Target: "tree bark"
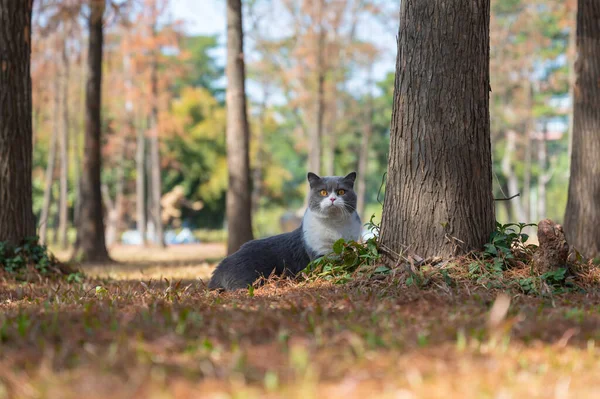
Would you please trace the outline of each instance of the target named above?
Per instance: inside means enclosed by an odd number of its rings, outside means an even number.
[[[66,37],[65,38],[62,53],[63,76],[62,77],[62,132],[60,140],[60,155],[61,159],[60,182],[59,219],[58,233],[59,235],[59,242],[62,249],[66,248],[68,244],[67,232],[68,226],[68,191],[69,153],[69,129],[70,125],[69,116],[69,59],[68,60]]]
[[[576,41],[578,53],[575,70],[576,80],[574,91],[574,118],[572,152],[568,196],[564,227],[567,240],[585,256],[592,257],[600,255],[600,165],[597,158],[600,153],[600,26],[600,3],[596,0],[578,0]]]
[[[32,92],[30,70],[31,38],[31,23],[32,1],[0,0],[0,150],[0,242],[7,242],[12,245],[17,245],[26,238],[36,236],[35,220],[32,209]]]
[[[104,1],[90,0],[90,7],[91,13],[88,21],[89,29],[88,70],[86,88],[86,110],[83,164],[81,180],[81,209],[78,230],[78,246],[77,250],[81,255],[81,261],[93,263],[106,262],[110,261],[105,242],[104,210],[102,205],[101,184],[101,170],[102,166],[101,151],[101,95],[102,73],[103,31],[103,18],[105,7]]]
[[[226,205],[228,232],[228,242],[227,253],[230,254],[237,251],[241,245],[253,238],[251,218],[251,200],[249,180],[249,129],[247,117],[245,86],[245,72],[243,44],[242,6],[240,0],[227,0],[227,63],[226,67],[227,85],[226,93],[227,111],[227,157],[229,181]]]
[[[408,250],[423,257],[438,256],[452,256],[482,247],[495,227],[489,117],[489,35],[490,1],[446,0],[403,0],[401,4],[401,25],[399,38],[386,193],[381,228],[381,243],[389,258],[396,260],[399,253]]]
[[[59,124],[60,101],[59,92],[60,90],[59,79],[56,79],[54,83],[54,102],[53,129],[50,141],[47,166],[46,165],[44,195],[39,224],[39,240],[42,245],[47,244],[48,229],[49,221],[49,211],[52,198],[52,189],[54,178],[56,153],[58,149],[56,149],[59,136]]]

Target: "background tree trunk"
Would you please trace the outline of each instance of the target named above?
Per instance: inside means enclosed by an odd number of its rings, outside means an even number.
[[[60,155],[61,159],[60,180],[59,222],[58,231],[59,242],[62,249],[65,249],[68,245],[68,239],[67,235],[68,225],[68,194],[69,150],[69,129],[70,125],[69,116],[69,62],[66,45],[67,47],[66,36],[63,42],[62,57],[63,74],[62,79],[62,132],[60,140]]]
[[[48,158],[45,174],[45,182],[43,203],[39,223],[39,239],[41,244],[47,244],[48,229],[49,221],[49,212],[52,199],[52,192],[55,168],[55,162],[57,149],[56,149],[59,136],[59,125],[58,125],[60,109],[60,99],[59,95],[60,89],[59,81],[57,78],[54,83],[54,106],[53,129],[49,147]]]
[[[263,170],[264,166],[263,164],[265,153],[264,147],[266,115],[267,115],[267,103],[269,95],[269,83],[265,81],[263,84],[263,98],[260,105],[258,127],[255,144],[257,149],[256,153],[255,164],[253,169],[252,184],[252,195],[251,199],[252,205],[252,214],[255,215],[260,206],[260,200],[262,196],[263,176]]]
[[[506,134],[506,145],[501,165],[503,173],[507,181],[505,193],[508,197],[515,195],[520,192],[519,189],[518,178],[512,166],[514,160],[513,157],[516,151],[516,147],[517,133],[514,131],[508,131]],[[526,219],[525,212],[522,205],[522,196],[513,198],[509,201],[501,201],[511,210],[508,210],[509,222],[524,222]],[[514,221],[513,216],[518,219]]]
[[[369,77],[367,83],[369,94],[367,99],[366,108],[364,115],[364,126],[360,144],[357,177],[357,206],[356,210],[358,214],[362,219],[361,220],[366,221],[371,216],[365,215],[366,195],[366,178],[368,171],[368,162],[370,143],[370,138],[372,134],[374,110],[372,88],[372,67],[369,72]]]
[[[309,171],[317,174],[321,174],[322,158],[323,127],[325,110],[325,95],[324,91],[325,77],[325,63],[324,59],[325,43],[325,32],[322,23],[324,7],[323,0],[319,0],[318,4],[319,10],[319,28],[317,43],[317,64],[316,68],[317,76],[317,100],[315,106],[315,118],[310,139],[309,153],[308,157],[309,163]]]
[[[104,2],[90,0],[89,36],[88,65],[86,92],[86,109],[84,153],[81,181],[81,210],[78,231],[78,243],[82,261],[95,263],[110,261],[105,243],[104,211],[102,206],[101,185],[101,96],[102,74],[103,28]]]
[[[136,159],[136,219],[137,229],[141,237],[142,245],[146,246],[146,184],[145,163],[146,165],[145,140],[144,128],[138,127],[137,128]]]
[[[494,203],[492,193],[492,181],[489,112],[489,37],[490,1],[449,0],[402,0],[398,58],[397,63],[386,193],[381,228],[381,242],[391,257],[407,249],[421,256],[451,256],[482,247],[495,227]]]
[[[155,243],[161,247],[165,247],[163,228],[161,217],[161,198],[162,190],[160,160],[160,152],[158,132],[158,101],[157,62],[155,59],[152,66],[151,78],[152,104],[150,114],[149,128],[151,133],[150,140],[151,177],[152,181],[151,187],[153,220],[155,224]]]
[[[0,150],[0,242],[5,241],[14,245],[18,244],[25,238],[35,236],[36,230],[32,206],[32,92],[30,72],[32,0],[0,0]]]
[[[242,9],[240,0],[227,0],[227,63],[226,67],[227,87],[226,91],[227,119],[227,158],[229,178],[229,182],[226,205],[228,232],[228,244],[227,253],[230,254],[238,250],[241,245],[253,238],[251,218],[251,200],[249,180],[249,129],[247,117],[245,85],[245,73],[243,43]]]
[[[549,180],[548,158],[546,138],[547,132],[547,127],[545,123],[544,125],[541,138],[538,143],[538,155],[537,153],[539,171],[538,182],[537,215],[537,219],[541,220],[546,218],[546,187]]]
[[[565,219],[565,232],[567,240],[584,255],[591,257],[600,255],[600,163],[598,159],[600,151],[600,4],[597,0],[579,0],[577,16],[577,42],[578,58],[576,62],[576,83],[574,91],[574,118],[572,152],[568,198]]]
[[[102,195],[107,213],[106,240],[106,244],[108,248],[112,247],[119,239],[120,234],[122,227],[123,201],[124,197],[125,177],[124,165],[127,142],[126,138],[123,138],[119,150],[117,161],[117,166],[115,190],[115,196],[114,201],[111,199],[109,190],[106,184],[102,184]]]

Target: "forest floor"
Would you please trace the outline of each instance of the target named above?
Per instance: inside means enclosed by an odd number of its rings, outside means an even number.
[[[574,293],[540,297],[513,293],[504,298],[500,292],[468,284],[424,288],[399,286],[391,276],[365,284],[334,285],[327,282],[273,282],[261,288],[234,293],[219,294],[207,291],[201,278],[206,278],[225,249],[221,245],[171,247],[167,251],[118,248],[112,254],[121,264],[83,269],[90,277],[71,281],[14,282],[9,279],[0,279],[0,397],[35,398],[119,398],[138,397],[161,398],[417,398],[533,398],[597,398],[600,392],[600,292]]]

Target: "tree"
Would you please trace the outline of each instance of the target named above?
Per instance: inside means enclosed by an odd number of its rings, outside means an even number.
[[[60,100],[59,93],[59,79],[55,79],[54,84],[54,104],[53,109],[54,114],[53,129],[50,141],[47,164],[45,174],[45,182],[43,203],[40,218],[39,239],[41,244],[46,244],[50,210],[50,206],[52,198],[52,192],[55,169],[56,150],[59,134],[59,126],[58,122],[59,116],[59,104]]]
[[[68,158],[70,117],[69,116],[69,61],[67,45],[67,36],[69,32],[65,26],[64,38],[62,52],[62,78],[58,80],[62,81],[62,133],[60,139],[60,157],[61,161],[60,178],[59,223],[58,229],[60,245],[62,249],[66,249],[68,242],[67,236],[68,224],[68,177],[69,165]]]
[[[597,157],[600,151],[600,5],[596,0],[578,0],[576,43],[578,56],[575,66],[576,79],[574,95],[572,151],[568,197],[564,225],[567,240],[584,255],[591,257],[600,255],[600,206],[600,164]]]
[[[35,223],[32,207],[32,94],[30,71],[31,41],[31,23],[32,1],[0,0],[0,73],[0,242],[4,241],[14,245],[18,244],[24,239],[35,235]]]
[[[90,13],[88,21],[89,32],[88,67],[86,90],[86,111],[83,164],[81,179],[81,207],[79,220],[77,246],[75,253],[80,252],[83,261],[93,263],[110,261],[105,242],[104,211],[102,204],[101,183],[101,98],[102,76],[103,30],[103,17],[105,9],[104,0],[90,0]]]
[[[401,4],[401,26],[399,36],[387,182],[381,228],[381,242],[391,258],[407,249],[423,257],[455,255],[484,246],[495,226],[491,163],[489,107],[489,37],[490,1],[471,2],[467,0],[432,1],[404,0]]]
[[[226,209],[228,229],[228,254],[235,252],[244,243],[253,239],[251,216],[251,206],[249,158],[249,129],[247,115],[245,85],[245,71],[243,45],[242,11],[241,0],[227,0],[227,62],[226,66],[227,86],[226,92],[227,120],[226,136],[227,140],[227,159],[229,178]]]

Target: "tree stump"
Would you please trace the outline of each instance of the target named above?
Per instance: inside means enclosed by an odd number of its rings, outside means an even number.
[[[566,240],[562,226],[549,219],[544,219],[538,223],[538,235],[539,247],[534,255],[533,260],[534,267],[538,273],[542,274],[562,267],[566,267],[569,250],[569,246]]]

